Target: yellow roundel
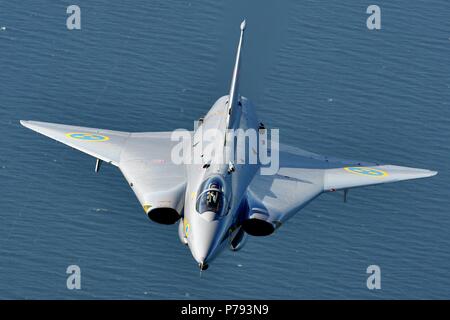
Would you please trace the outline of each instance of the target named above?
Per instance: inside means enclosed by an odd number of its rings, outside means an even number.
[[[66,137],[73,139],[80,140],[88,142],[102,142],[106,141],[110,139],[109,137],[104,135],[92,133],[75,132],[71,132],[66,134]]]
[[[349,172],[352,173],[360,175],[368,176],[376,178],[383,178],[388,176],[389,174],[385,171],[368,167],[345,167],[344,169]]]

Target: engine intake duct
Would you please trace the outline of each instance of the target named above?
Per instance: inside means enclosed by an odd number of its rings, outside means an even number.
[[[175,209],[171,208],[167,208],[161,207],[163,208],[155,208],[150,210],[147,214],[149,218],[153,221],[161,224],[170,225],[176,223],[181,217],[180,215]]]
[[[260,219],[256,218],[251,218],[244,221],[243,222],[242,227],[246,233],[247,233],[253,236],[267,236],[271,234],[275,231],[275,225],[272,223],[265,220]]]

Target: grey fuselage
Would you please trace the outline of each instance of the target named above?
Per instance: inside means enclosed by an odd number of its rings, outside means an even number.
[[[234,170],[230,173],[229,164],[204,161],[209,164],[193,164],[187,165],[187,182],[184,207],[184,215],[180,223],[180,237],[183,242],[188,245],[195,260],[199,263],[200,267],[205,266],[223,249],[230,246],[231,242],[240,231],[240,221],[242,209],[245,205],[247,188],[259,168],[258,164],[241,164],[234,162]],[[228,96],[223,96],[217,100],[205,117],[203,122],[195,132],[193,141],[194,149],[202,144],[203,150],[208,149],[212,143],[219,149],[223,149],[225,143],[223,138],[226,130],[249,129],[259,130],[255,111],[250,101],[241,96],[239,101],[234,107],[228,121]],[[224,190],[226,201],[226,213],[221,217],[213,212],[198,212],[196,206],[199,196],[199,190],[202,183],[211,177],[220,177],[224,182]],[[204,136],[209,132],[217,132],[218,136]],[[202,143],[198,142],[202,139]]]

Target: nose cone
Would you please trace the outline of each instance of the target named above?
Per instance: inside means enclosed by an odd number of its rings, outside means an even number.
[[[194,258],[197,262],[202,270],[204,270],[208,267],[207,263],[211,261],[216,255],[219,250],[222,239],[226,231],[226,226],[222,221],[218,220],[209,221],[198,216],[195,223],[191,222],[191,230],[189,238],[188,236],[189,247]]]
[[[219,225],[218,221],[212,221],[195,230],[195,235],[193,235],[192,240],[189,244],[192,254],[196,261],[200,264],[205,264],[212,258],[215,253],[215,250],[219,243],[219,239],[218,238],[220,235],[216,233],[220,232]]]

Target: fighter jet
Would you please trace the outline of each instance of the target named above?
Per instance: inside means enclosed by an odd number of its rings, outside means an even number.
[[[167,225],[179,223],[178,230],[180,241],[188,247],[201,270],[205,270],[215,257],[226,248],[236,251],[243,247],[248,236],[269,236],[290,218],[318,196],[328,192],[343,191],[345,202],[348,189],[433,176],[435,171],[392,165],[345,160],[320,155],[280,143],[273,143],[273,137],[267,138],[268,129],[259,121],[252,102],[240,94],[239,87],[240,63],[246,25],[245,20],[240,24],[240,34],[229,94],[219,98],[204,117],[198,121],[195,130],[185,132],[189,141],[181,143],[187,150],[182,149],[183,160],[188,153],[198,154],[199,161],[180,161],[174,159],[175,149],[180,147],[180,139],[174,139],[174,134],[181,131],[153,132],[124,132],[33,121],[20,121],[26,127],[96,158],[95,172],[99,171],[103,162],[117,166],[134,192],[148,217],[154,222]],[[227,133],[238,130],[255,131],[257,139],[257,147],[264,146],[274,162],[278,161],[275,172],[263,173],[269,163],[261,161],[260,152],[253,147],[245,157],[231,155],[237,148],[234,136]],[[215,157],[208,150],[223,151],[226,157]],[[244,160],[255,154],[259,155],[254,162]]]

